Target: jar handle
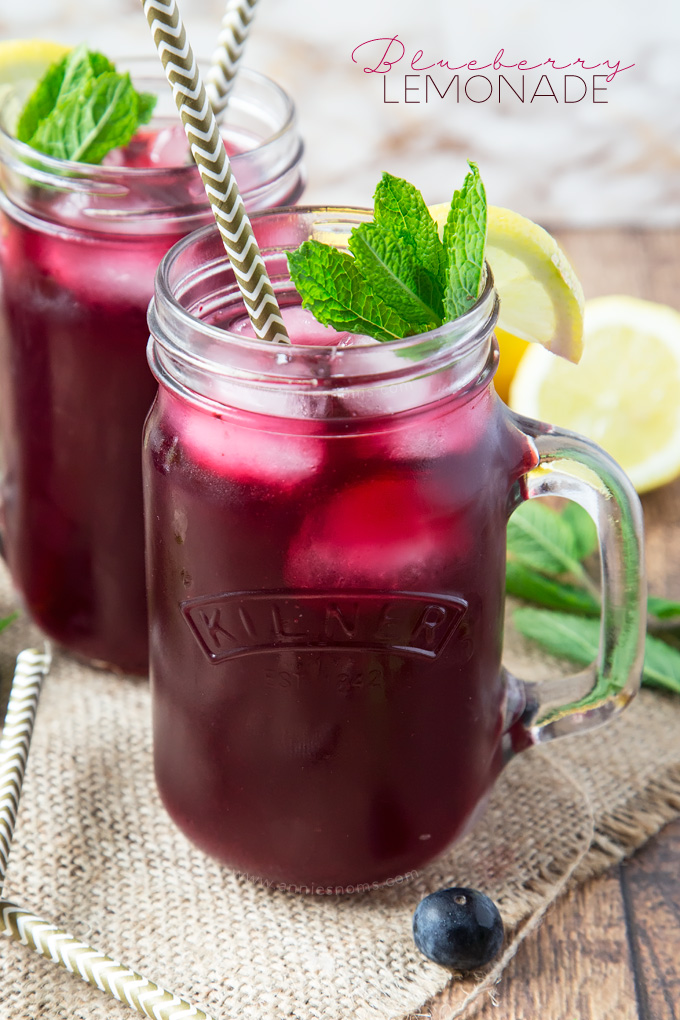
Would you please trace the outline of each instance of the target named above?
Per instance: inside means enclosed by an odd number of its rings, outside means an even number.
[[[608,720],[631,702],[640,685],[646,626],[646,585],[644,571],[643,527],[641,503],[626,474],[610,456],[584,437],[512,413],[515,424],[535,444],[537,464],[524,475],[515,491],[513,510],[524,500],[545,496],[559,496],[581,504],[596,524],[600,554],[602,598],[599,650],[595,662],[577,674],[540,683],[521,681],[505,671],[509,695],[509,752],[516,751],[569,734],[588,730]]]

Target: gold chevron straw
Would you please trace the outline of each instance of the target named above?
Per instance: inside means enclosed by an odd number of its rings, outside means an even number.
[[[33,949],[47,959],[53,961],[91,985],[108,994],[153,1020],[213,1020],[208,1014],[70,934],[9,900],[0,899],[0,927],[3,934]]]
[[[34,649],[25,649],[17,656],[14,674],[0,741],[0,891],[2,890],[25,770],[43,678],[49,670],[51,654],[47,647],[42,651]]]
[[[212,56],[211,66],[206,75],[206,90],[213,110],[217,116],[226,107],[255,11],[258,0],[228,0],[218,39],[218,45]]]
[[[153,1020],[213,1020],[206,1013],[28,910],[6,899],[0,899],[0,933],[25,945],[101,990]],[[4,880],[42,681],[49,669],[51,658],[49,650],[30,649],[19,653],[0,742],[0,891]]]
[[[274,342],[290,342],[277,301],[231,168],[229,160],[175,0],[142,0],[144,11],[159,55],[163,64],[196,163],[199,171],[249,316],[258,338]]]

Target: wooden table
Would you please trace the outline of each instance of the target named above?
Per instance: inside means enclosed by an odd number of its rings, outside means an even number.
[[[680,820],[671,824],[631,860],[570,893],[549,912],[537,933],[527,937],[494,992],[495,1005],[488,1000],[476,1015],[476,1020],[680,1020]],[[680,310],[680,231],[599,230],[595,231],[555,231],[583,283],[587,299],[602,294],[625,293],[669,304]],[[680,480],[643,497],[650,590],[680,600]]]

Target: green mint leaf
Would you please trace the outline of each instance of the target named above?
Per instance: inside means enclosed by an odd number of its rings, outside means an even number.
[[[560,515],[562,520],[570,527],[573,537],[576,557],[581,560],[592,554],[598,547],[597,529],[593,520],[585,509],[573,501],[568,501]]]
[[[108,59],[99,54],[90,54],[85,45],[80,45],[54,64],[50,66],[27,101],[17,125],[17,136],[20,140],[31,144],[40,126],[61,103],[66,103],[72,96],[77,95],[87,82],[93,81],[101,70],[114,70]]]
[[[318,321],[339,330],[368,335],[380,340],[390,340],[407,335],[408,325],[393,309],[384,304],[367,289],[353,258],[347,253],[317,241],[305,241],[295,252],[287,252],[289,271],[293,282],[302,297],[303,306],[314,314]]]
[[[643,672],[643,681],[646,685],[660,688],[676,693],[680,693],[680,652],[658,638],[648,634],[645,643],[645,654]]]
[[[0,632],[4,631],[19,615],[18,611],[15,611],[8,616],[0,619]]]
[[[136,132],[140,123],[138,113],[139,101],[129,75],[119,75],[114,72],[107,72],[97,77],[87,109],[81,109],[77,124],[78,144],[73,159],[95,164],[100,163],[107,152],[114,148],[126,145]]]
[[[526,608],[520,608],[513,612],[513,622],[522,635],[535,641],[554,655],[584,665],[590,664],[597,657],[600,625],[598,620],[545,610]],[[657,638],[647,634],[646,640],[642,681],[645,685],[664,689],[676,693],[680,693],[680,652]]]
[[[108,72],[116,72],[115,65],[104,55],[95,51],[87,51],[88,58],[90,67],[95,77],[97,77]]]
[[[148,93],[137,94],[128,74],[118,74],[110,61],[102,54],[88,51],[85,46],[79,46],[49,68],[28,100],[20,116],[17,128],[17,137],[40,151],[57,158],[98,164],[113,147],[126,146],[139,127],[150,119],[156,98]]]
[[[511,616],[517,629],[523,636],[535,641],[555,656],[568,659],[583,665],[590,664],[598,654],[600,625],[598,620],[542,609],[517,608]]]
[[[130,140],[138,125],[137,108],[137,99],[129,77],[108,72],[95,79],[86,80],[78,92],[72,93],[67,100],[61,101],[53,112],[39,127],[32,141],[33,146],[48,154],[57,158],[98,164],[109,150]]]
[[[436,225],[419,190],[408,182],[384,172],[374,194],[374,212],[375,222],[386,231],[399,238],[404,238],[411,242],[417,252],[419,262],[427,278],[436,289],[437,301],[431,306],[441,321],[443,317],[443,297],[446,268],[446,256]]]
[[[59,61],[49,67],[28,99],[19,117],[16,129],[16,137],[20,141],[30,144],[41,121],[47,118],[56,106],[64,79],[69,55],[66,55]]]
[[[680,602],[672,601],[656,596],[648,596],[647,608],[649,615],[661,621],[680,619]]]
[[[476,164],[470,163],[470,171],[461,190],[455,192],[444,231],[443,241],[447,256],[447,284],[444,297],[444,305],[447,318],[453,320],[468,311],[477,300],[484,267],[484,250],[486,237],[487,211],[485,191]]]
[[[391,306],[409,325],[411,334],[425,332],[442,324],[442,311],[441,292],[437,283],[419,263],[416,246],[408,236],[397,236],[385,230],[376,222],[363,224],[353,229],[348,244],[359,273],[370,286],[374,294],[379,294],[381,301]]]
[[[140,126],[149,123],[152,117],[157,101],[157,97],[155,94],[146,92],[137,92],[138,106],[138,121]]]
[[[86,83],[94,80],[97,76],[93,62],[90,58],[90,53],[84,45],[79,45],[67,55],[63,78],[57,98],[56,104],[69,101],[73,97],[78,95],[82,87]],[[96,65],[101,67],[100,61],[95,61]]]
[[[536,499],[522,504],[513,514],[508,522],[507,537],[508,559],[518,561],[528,567],[546,574],[556,575],[568,573],[581,577],[582,569],[577,559],[577,545],[572,530],[562,517]]]
[[[553,609],[585,615],[599,616],[600,605],[596,598],[588,590],[561,582],[537,572],[517,561],[509,560],[506,569],[506,591],[510,594],[522,599]]]

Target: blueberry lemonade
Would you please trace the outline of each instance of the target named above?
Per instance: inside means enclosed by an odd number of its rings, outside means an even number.
[[[161,263],[150,313],[149,359],[160,389],[144,430],[144,469],[155,770],[161,798],[177,824],[200,848],[246,875],[293,890],[354,891],[401,880],[442,852],[472,824],[505,760],[523,747],[598,723],[630,701],[639,678],[642,634],[639,505],[621,470],[587,441],[511,414],[493,390],[499,298],[484,257],[488,211],[479,172],[473,166],[444,217],[442,237],[417,188],[386,173],[376,190],[374,211],[300,208],[255,215],[252,224],[291,343],[256,340],[217,230],[201,230],[177,244]],[[607,642],[576,700],[522,682],[501,667],[507,519],[523,499],[552,492],[595,506],[605,563],[602,630]]]
[[[181,236],[212,219],[198,172],[192,163],[169,91],[144,60],[133,65],[135,86],[104,57],[77,46],[52,64],[17,117],[7,103],[0,138],[0,193],[2,301],[0,311],[2,466],[2,533],[11,575],[33,619],[52,637],[75,653],[126,671],[141,673],[147,670],[147,626],[144,569],[140,449],[142,426],[157,387],[146,363],[146,312],[159,259]],[[290,101],[273,82],[248,70],[240,71],[222,128],[247,207],[260,208],[296,201],[302,189],[301,150]]]

